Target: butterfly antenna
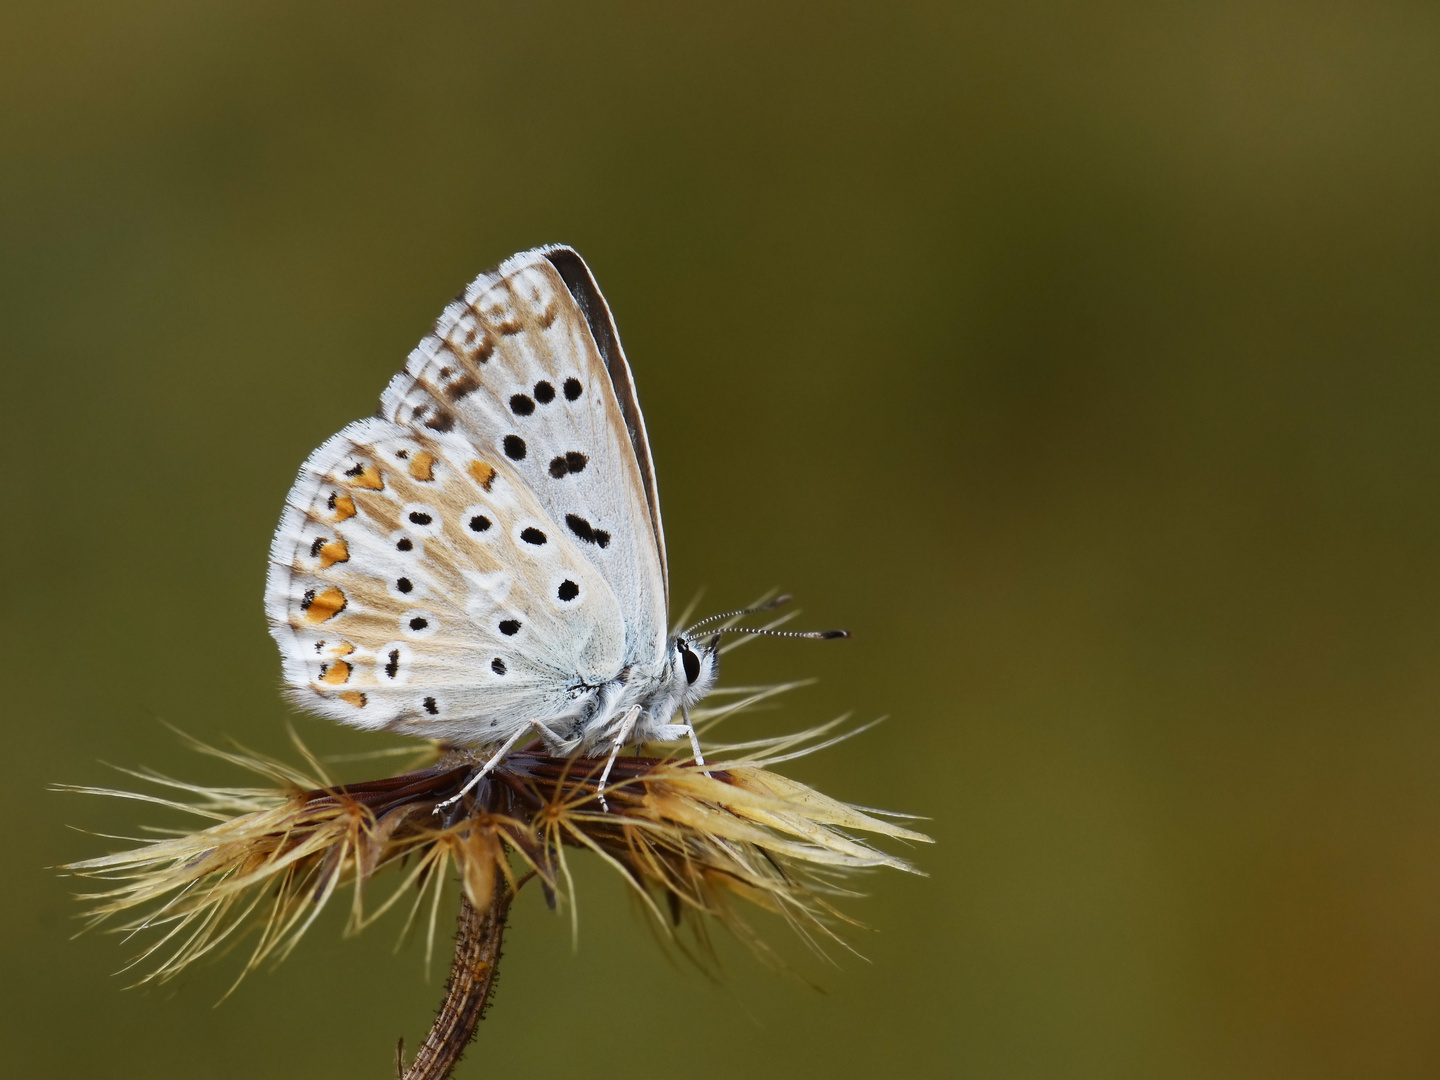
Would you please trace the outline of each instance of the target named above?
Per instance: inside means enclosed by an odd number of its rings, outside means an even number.
[[[739,627],[725,627],[713,632],[715,636],[730,633],[734,633],[785,638],[824,640],[850,638],[850,633],[846,630],[833,630],[802,632],[798,631],[782,631],[763,628]]]
[[[771,600],[748,608],[709,616],[694,624],[682,632],[680,636],[688,637],[696,631],[710,624],[771,610],[778,608],[790,602],[794,598],[788,594],[783,594]]]

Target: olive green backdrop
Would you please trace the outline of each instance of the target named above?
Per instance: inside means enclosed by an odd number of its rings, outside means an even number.
[[[613,874],[582,870],[579,950],[536,893],[518,904],[495,1007],[460,1076],[1421,1077],[1440,1072],[1440,511],[1440,8],[1401,3],[418,4],[61,2],[7,4],[0,16],[0,292],[4,697],[0,927],[0,1072],[43,1077],[387,1077],[396,1037],[419,1038],[441,991],[414,947],[392,954],[398,919],[350,941],[328,917],[285,965],[211,1008],[236,970],[233,956],[160,990],[123,990],[127,945],[76,929],[72,887],[45,867],[115,846],[71,827],[132,836],[160,811],[45,791],[48,782],[114,783],[102,761],[233,783],[237,775],[183,750],[159,721],[281,753],[287,717],[260,605],[267,544],[287,487],[308,451],[363,414],[449,296],[512,251],[559,239],[580,248],[612,304],[639,383],[658,466],[678,600],[705,586],[711,609],[781,586],[802,598],[806,624],[850,626],[853,642],[757,644],[734,655],[732,681],[816,675],[820,683],[736,730],[766,734],[853,712],[886,725],[792,769],[839,798],[927,815],[937,845],[914,852],[929,878],[876,875],[848,910],[871,925],[833,968],[785,945],[808,988],[724,944],[725,982],[667,961]],[[296,716],[300,733],[328,754],[394,744]]]

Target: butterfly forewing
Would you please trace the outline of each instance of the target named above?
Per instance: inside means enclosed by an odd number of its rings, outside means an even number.
[[[558,272],[585,319],[592,339],[604,361],[636,461],[648,504],[650,524],[658,553],[665,603],[668,608],[668,569],[658,495],[647,434],[628,363],[624,355],[611,313],[588,268],[576,252],[563,245],[542,249],[545,258]]]
[[[532,490],[558,527],[579,543],[587,559],[604,573],[626,614],[629,645],[638,659],[664,648],[665,578],[657,509],[653,514],[648,498],[649,458],[642,425],[632,434],[605,359],[596,344],[586,314],[545,252],[569,249],[543,249],[516,256],[474,282],[441,316],[434,333],[422,341],[382,397],[381,415],[403,425],[461,432],[478,446],[504,458]],[[624,399],[639,417],[625,368]],[[614,334],[606,311],[604,326]]]
[[[383,395],[380,416],[348,427],[311,455],[291,492],[272,549],[267,609],[290,689],[301,703],[344,722],[472,743],[498,742],[526,722],[563,715],[580,688],[614,680],[630,663],[654,661],[664,648],[664,555],[646,449],[641,457],[583,309],[543,252],[531,252],[478,279],[445,313]],[[634,408],[627,368],[623,393]]]

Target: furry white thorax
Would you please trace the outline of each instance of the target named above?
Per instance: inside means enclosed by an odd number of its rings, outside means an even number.
[[[641,708],[628,741],[635,743],[676,740],[687,736],[688,724],[672,722],[679,712],[692,708],[709,693],[718,677],[718,637],[702,643],[690,642],[682,636],[670,637],[664,659],[657,665],[631,665],[615,678],[596,686],[576,685],[576,709],[552,722],[537,722],[536,727],[552,750],[560,753],[589,752],[610,747],[631,708]],[[686,668],[686,653],[690,655],[691,671]]]

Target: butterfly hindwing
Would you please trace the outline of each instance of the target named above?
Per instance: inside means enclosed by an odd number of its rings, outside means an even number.
[[[342,722],[468,742],[494,742],[530,719],[544,720],[566,712],[574,682],[614,679],[624,661],[624,622],[616,598],[602,576],[553,523],[515,470],[454,434],[420,433],[377,418],[353,424],[312,454],[291,494],[274,542],[266,605],[292,693],[303,704]]]

